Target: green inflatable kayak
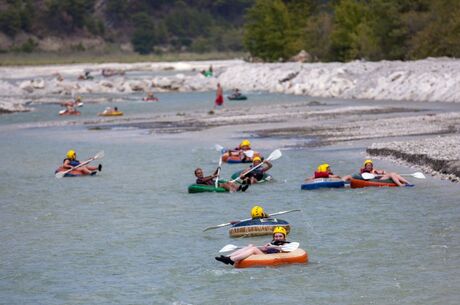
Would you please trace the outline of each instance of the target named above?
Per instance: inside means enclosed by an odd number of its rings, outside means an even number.
[[[193,193],[212,192],[227,192],[229,191],[221,187],[216,187],[213,185],[194,184],[190,184],[192,185],[189,185],[188,190],[189,193]]]
[[[262,183],[267,182],[272,180],[273,178],[270,174],[264,173],[264,174],[262,179],[258,181],[258,183]],[[234,173],[233,173],[231,177],[233,180],[238,178],[239,177],[243,170],[241,170]],[[240,180],[236,181],[241,183],[241,181]]]

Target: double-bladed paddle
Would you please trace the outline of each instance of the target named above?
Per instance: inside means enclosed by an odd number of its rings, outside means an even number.
[[[231,222],[220,224],[218,225],[205,228],[203,231],[207,231],[212,229],[216,229],[218,228],[227,226],[245,221],[251,220],[253,218],[247,218],[249,219],[245,219]],[[269,217],[288,213],[296,211],[300,211],[300,209],[294,209],[290,210],[282,211],[270,214],[269,213]]]
[[[277,149],[271,153],[266,159],[256,166],[251,168],[250,170],[243,174],[246,175],[264,164],[267,161],[273,161],[279,159],[282,155],[280,149]],[[237,178],[230,181],[230,182],[234,182],[240,180],[240,177]]]
[[[401,176],[411,176],[418,179],[424,179],[426,178],[424,174],[420,172],[414,172],[416,173],[408,174],[398,174]],[[363,173],[362,172],[361,177],[366,180],[373,179],[377,178],[375,177],[383,176],[381,175],[375,175],[371,173]]]
[[[58,171],[55,175],[56,178],[61,178],[65,176],[65,174],[66,174],[89,163],[97,159],[103,158],[104,156],[104,151],[100,151],[93,157],[68,170],[59,172]]]

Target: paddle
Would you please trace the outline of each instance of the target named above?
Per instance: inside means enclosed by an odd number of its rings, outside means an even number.
[[[55,175],[56,178],[60,178],[64,177],[64,175],[68,173],[89,163],[94,160],[99,159],[104,157],[104,151],[100,151],[93,157],[68,170],[65,171],[57,172]]]
[[[217,176],[215,182],[215,186],[217,189],[219,181],[219,177],[221,169],[222,161],[222,155],[219,159],[219,165],[217,171]]]
[[[424,179],[426,178],[424,174],[420,172],[414,172],[416,173],[408,174],[400,174],[400,176],[411,176],[418,179]],[[376,175],[369,173],[362,173],[361,175],[363,179],[367,180],[372,179],[374,179],[379,176],[383,176],[381,175]]]
[[[271,247],[270,245],[270,248],[280,248],[281,251],[286,252],[291,252],[299,248],[299,243],[297,242],[290,242],[292,243],[288,243],[281,246],[275,246]],[[242,247],[237,246],[230,244],[229,244],[225,246],[218,252],[220,253],[233,251]],[[262,247],[257,247],[260,248]]]
[[[265,160],[256,166],[252,168],[243,175],[246,175],[264,164],[264,162],[269,161],[273,161],[279,159],[282,155],[281,151],[278,149],[277,149],[271,153]],[[232,183],[238,180],[240,180],[240,177],[237,178],[230,181]]]
[[[218,228],[223,227],[237,223],[239,223],[245,221],[251,220],[253,218],[247,218],[249,219],[245,219],[231,222],[205,228],[203,231],[207,231],[209,230]],[[269,213],[269,217],[273,217],[272,216],[284,214],[296,211],[300,211],[300,209],[294,209],[290,210],[282,211],[270,214]]]

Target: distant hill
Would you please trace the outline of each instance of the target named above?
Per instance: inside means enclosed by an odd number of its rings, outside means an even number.
[[[430,0],[34,0],[0,0],[0,52],[31,52],[36,50],[53,51],[113,51],[136,52],[142,54],[184,52],[201,53],[231,51],[248,51],[254,60],[273,61],[289,61],[303,49],[307,61],[396,60],[407,60],[441,56],[460,57],[460,0]]]
[[[206,52],[211,51],[239,51],[243,49],[242,29],[245,11],[254,4],[255,0],[102,0],[0,0],[0,51],[17,51],[28,52],[37,50],[50,51],[76,51],[113,49],[132,50],[142,53],[176,51]]]

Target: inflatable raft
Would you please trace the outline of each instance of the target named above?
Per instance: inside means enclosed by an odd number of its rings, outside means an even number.
[[[119,111],[114,111],[105,113],[104,112],[97,114],[100,116],[122,116],[123,114],[123,112]]]
[[[235,268],[242,268],[261,267],[276,266],[286,264],[302,264],[308,262],[308,255],[306,251],[300,248],[290,252],[284,252],[280,253],[268,254],[252,255],[245,259],[234,264]]]
[[[247,100],[247,97],[243,95],[233,96],[235,95],[231,95],[226,97],[230,100]]]
[[[96,175],[97,171],[94,171],[90,174],[84,174],[80,171],[78,169],[76,170],[71,171],[67,173],[62,177],[71,177],[88,176],[92,176]],[[67,169],[61,166],[55,172],[55,174],[59,172],[63,172],[68,170]]]
[[[350,187],[353,188],[374,187],[395,187],[399,186],[390,179],[385,180],[375,179],[363,180],[365,179],[360,178],[360,175],[354,175],[352,179],[351,178]]]
[[[145,97],[144,96],[143,101],[154,102],[160,101],[159,100],[159,99],[155,97]]]
[[[59,113],[59,115],[63,116],[76,115],[77,115],[77,116],[81,114],[79,111],[69,111],[61,110]]]
[[[263,178],[256,183],[262,183],[267,182],[272,180],[273,178],[270,174],[264,173]],[[231,176],[231,178],[232,180],[237,179],[239,177],[243,170],[241,170],[236,172]]]
[[[233,225],[229,230],[229,235],[232,237],[247,237],[267,235],[272,235],[275,226],[280,226],[284,227],[289,234],[290,229],[290,225],[287,221],[279,219],[273,218],[261,218],[259,219],[254,219],[243,221]]]
[[[188,188],[188,193],[193,193],[212,192],[216,192],[220,193],[227,192],[229,191],[221,187],[216,187],[213,185],[194,184],[190,184]]]
[[[313,190],[321,188],[341,188],[345,186],[345,182],[343,180],[336,178],[317,178],[305,183],[301,185],[301,189],[304,190]]]

